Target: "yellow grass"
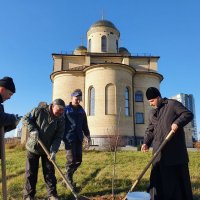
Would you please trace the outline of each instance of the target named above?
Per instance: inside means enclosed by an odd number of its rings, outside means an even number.
[[[78,189],[80,194],[85,195],[89,197],[101,195],[107,195],[111,194],[112,190],[112,158],[110,152],[104,152],[90,151],[83,153],[83,162],[81,166],[75,174],[74,179],[76,181]],[[131,186],[133,182],[137,177],[140,173],[151,157],[151,153],[144,153],[137,151],[119,151],[117,154],[116,173],[115,182],[115,194],[119,196],[123,196],[127,193]],[[8,195],[10,200],[17,200],[22,199],[22,194],[24,182],[24,177],[26,153],[22,148],[16,148],[14,149],[6,149],[7,173],[7,179]],[[190,170],[192,186],[194,196],[194,200],[200,200],[200,175],[199,171],[200,167],[200,151],[194,152],[189,152],[190,162]],[[45,184],[43,178],[41,167],[40,166],[39,172],[37,188],[37,195],[38,199],[43,199],[47,197],[46,189]],[[56,174],[58,181],[57,187],[59,196],[64,200],[73,199],[70,191],[61,184],[62,180],[57,172]],[[64,173],[66,160],[65,155],[65,151],[59,151],[57,158],[57,163],[61,168]],[[142,191],[146,190],[149,180],[149,175],[150,169],[144,176],[142,180],[138,185],[136,189]],[[0,195],[2,195],[1,187],[0,189]]]

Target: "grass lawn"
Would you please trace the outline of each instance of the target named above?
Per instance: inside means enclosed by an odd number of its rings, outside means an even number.
[[[81,166],[75,174],[74,179],[78,186],[79,193],[88,197],[93,197],[105,195],[110,195],[112,192],[112,157],[110,152],[87,151],[83,153],[83,162]],[[144,153],[137,151],[119,151],[117,154],[116,175],[115,180],[115,194],[119,196],[124,196],[131,187],[133,182],[150,159],[152,153]],[[8,199],[13,200],[18,200],[22,199],[22,194],[24,182],[25,161],[26,155],[26,151],[19,149],[6,149],[7,175]],[[200,175],[199,171],[200,167],[200,151],[189,152],[190,160],[190,171],[194,200],[200,200]],[[73,199],[70,191],[61,184],[62,180],[57,172],[56,174],[58,181],[57,187],[59,196],[64,200]],[[37,197],[40,199],[44,199],[47,195],[41,168],[40,167],[37,186]],[[137,187],[135,191],[145,191],[149,181],[149,175],[150,171],[149,169]],[[66,160],[65,155],[65,151],[60,151],[57,155],[57,163],[61,168],[63,173]],[[2,188],[0,188],[0,195],[2,195]]]

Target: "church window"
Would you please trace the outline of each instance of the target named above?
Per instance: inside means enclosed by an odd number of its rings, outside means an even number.
[[[91,52],[91,39],[89,39],[88,44],[88,51]]]
[[[128,87],[126,87],[125,90],[125,116],[130,116],[130,92]]]
[[[135,102],[143,102],[143,93],[140,91],[136,91],[135,96]]]
[[[101,37],[101,51],[103,52],[107,52],[107,39],[105,35]]]
[[[118,53],[118,40],[116,40],[116,49]]]
[[[137,112],[135,118],[136,116],[136,124],[144,124],[144,114],[140,112]]]
[[[105,89],[105,113],[108,114],[116,114],[116,99],[115,86],[112,84],[108,84]]]
[[[128,141],[128,145],[131,145],[132,146],[133,144],[133,140],[131,139],[129,140]]]
[[[90,116],[94,116],[95,114],[95,90],[93,86],[92,85],[89,89],[89,114]]]

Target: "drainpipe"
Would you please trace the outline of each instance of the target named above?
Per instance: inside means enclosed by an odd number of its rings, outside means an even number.
[[[135,126],[135,98],[134,97],[135,97],[134,93],[135,95],[134,84],[134,77],[135,73],[132,77],[132,86],[133,90],[132,88],[133,93],[132,97],[133,97],[133,102],[132,100],[133,104],[133,110],[132,108],[133,116],[133,129],[134,141],[134,145],[136,145],[136,141]]]

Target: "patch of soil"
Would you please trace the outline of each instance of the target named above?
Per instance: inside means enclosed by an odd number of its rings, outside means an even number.
[[[107,196],[102,196],[90,197],[90,200],[121,200],[125,197],[116,196],[114,199],[111,195],[105,195]]]

